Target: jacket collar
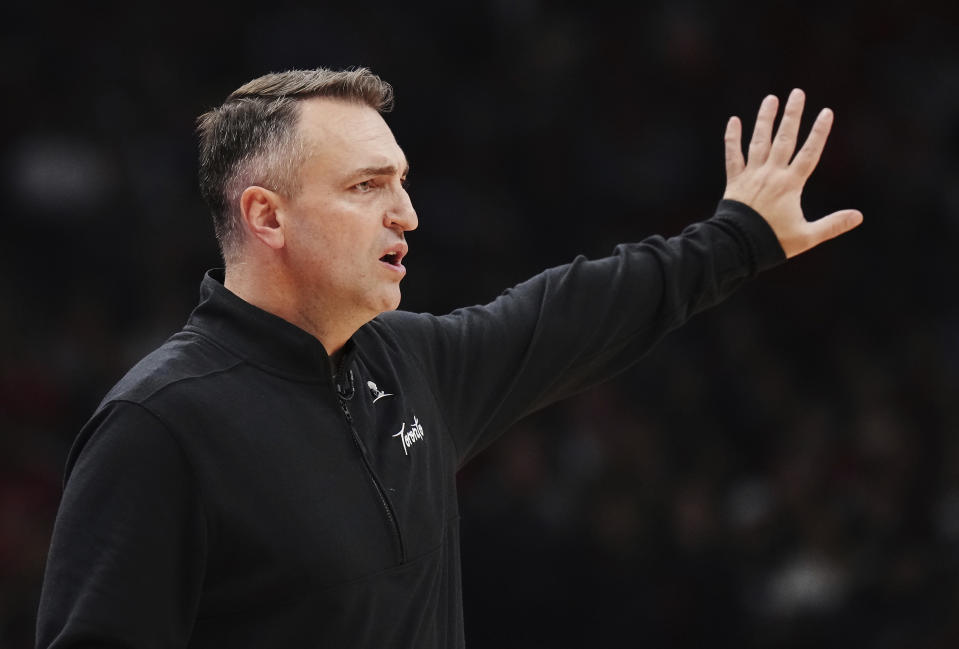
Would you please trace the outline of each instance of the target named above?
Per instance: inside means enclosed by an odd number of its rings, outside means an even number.
[[[330,382],[333,372],[331,361],[323,345],[314,336],[285,320],[245,301],[225,287],[223,269],[213,269],[206,273],[200,287],[200,300],[184,328],[201,334],[243,359],[272,373],[300,380]],[[341,367],[348,367],[352,356],[353,340],[347,343]]]

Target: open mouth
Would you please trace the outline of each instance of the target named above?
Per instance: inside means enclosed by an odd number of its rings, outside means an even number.
[[[379,259],[379,261],[390,266],[393,269],[397,271],[405,271],[404,266],[402,264],[407,252],[407,247],[405,242],[400,241],[393,244],[386,248],[383,255]]]

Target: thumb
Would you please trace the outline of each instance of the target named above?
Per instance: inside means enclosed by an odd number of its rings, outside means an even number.
[[[834,212],[808,224],[808,244],[806,248],[794,252],[790,257],[810,249],[826,241],[836,237],[860,225],[863,220],[863,215],[859,210],[847,209]]]

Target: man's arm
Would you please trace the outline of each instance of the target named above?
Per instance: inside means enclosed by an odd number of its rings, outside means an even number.
[[[792,95],[775,141],[770,138],[776,110],[776,98],[767,98],[760,109],[747,163],[739,150],[739,119],[732,118],[726,132],[727,190],[713,218],[685,229],[681,235],[668,239],[656,236],[635,244],[620,245],[611,257],[592,261],[580,258],[568,265],[551,269],[510,290],[486,306],[463,309],[439,318],[398,313],[385,315],[380,322],[390,323],[403,343],[397,346],[414,355],[432,381],[461,457],[465,462],[516,420],[546,405],[608,379],[632,365],[662,337],[700,311],[721,301],[752,275],[853,227],[861,221],[861,213],[850,210],[836,213],[812,223],[806,221],[800,207],[800,193],[820,156],[829,128],[831,113],[823,112],[796,158],[791,162],[803,100],[799,91]]]
[[[37,647],[55,649],[95,647],[165,648],[186,647],[200,596],[205,565],[206,524],[195,482],[182,452],[163,425],[141,406],[120,401],[98,412],[80,435],[69,459],[67,484],[54,529],[38,614]]]
[[[712,219],[687,227],[681,235],[667,239],[656,235],[638,243],[620,244],[611,256],[591,261],[581,256],[569,264],[547,270],[505,292],[490,304],[461,309],[440,317],[399,312],[387,313],[377,319],[395,332],[395,346],[412,356],[424,369],[463,463],[469,459],[516,421],[541,408],[615,376],[638,361],[660,338],[699,312],[725,298],[750,276],[785,259],[774,232],[757,213],[741,203],[723,200]]]

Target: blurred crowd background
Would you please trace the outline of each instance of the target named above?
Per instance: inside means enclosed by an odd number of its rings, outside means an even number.
[[[625,375],[521,422],[460,474],[467,643],[472,649],[588,647],[859,647],[928,649],[959,646],[959,261],[959,4],[922,1],[641,2],[501,0],[417,3],[125,3],[97,11],[82,3],[10,2],[3,26],[2,234],[0,238],[0,649],[30,648],[40,582],[69,443],[106,391],[136,360],[181,326],[195,302],[202,273],[220,263],[207,214],[196,189],[194,119],[254,75],[296,67],[366,65],[394,84],[398,103],[388,120],[412,163],[411,193],[421,221],[411,240],[403,308],[437,313],[491,299],[506,287],[579,254],[602,256],[620,241],[670,234],[710,215],[724,187],[722,134],[729,115],[743,116],[747,134],[762,96],[802,86],[809,96],[803,134],[820,106],[836,112],[833,136],[803,198],[810,218],[847,206],[864,211],[860,229],[760,276],[726,302],[675,331]]]

